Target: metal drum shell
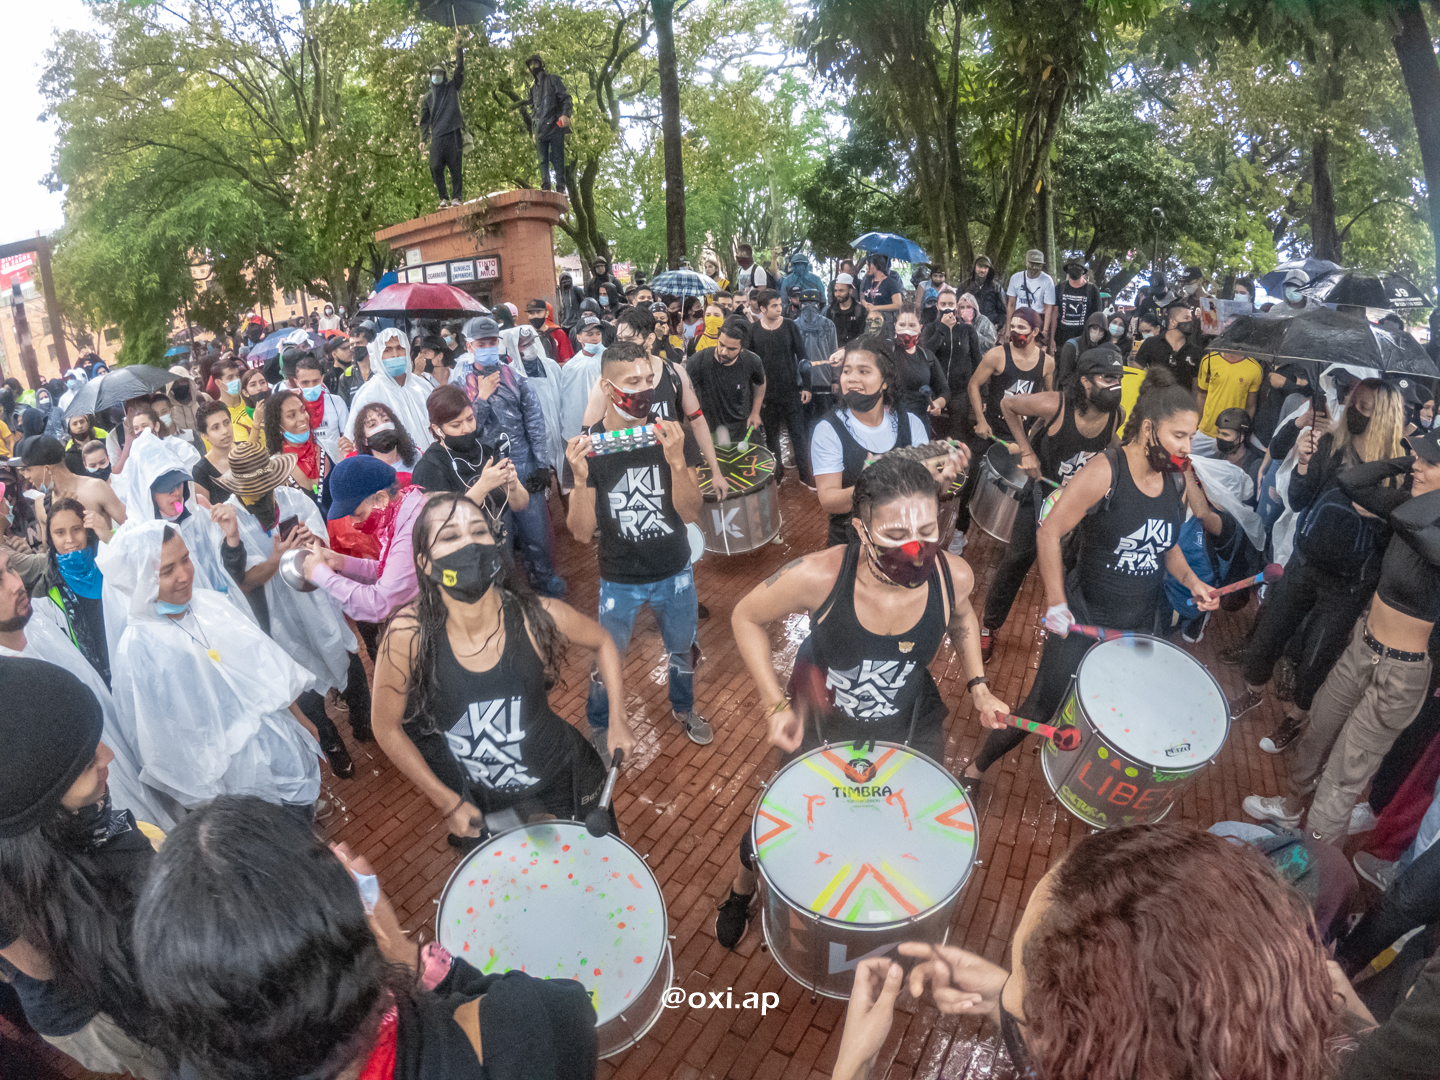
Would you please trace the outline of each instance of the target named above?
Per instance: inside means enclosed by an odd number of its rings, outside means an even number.
[[[560,826],[577,828],[579,834],[589,841],[612,841],[631,851],[658,898],[660,923],[663,927],[663,943],[644,983],[624,1010],[602,1023],[597,1020],[598,1053],[601,1058],[612,1057],[635,1045],[659,1020],[665,1009],[665,995],[673,983],[674,971],[667,910],[663,892],[643,857],[620,838],[609,834],[600,838],[589,837],[582,822],[563,820],[529,823],[498,833],[464,857],[449,877],[437,903],[436,940],[456,955],[464,956],[460,948],[450,949],[446,942],[450,936],[447,921],[447,901],[458,881],[474,875],[483,854],[491,852],[497,845],[518,833]]]
[[[980,474],[970,502],[971,519],[984,531],[1001,542],[1009,542],[1022,491],[1029,478],[1018,470],[1018,459],[1011,455],[1003,443],[996,442],[985,454],[980,464]]]
[[[759,467],[754,474],[765,476],[761,482],[752,486],[732,484],[730,495],[723,501],[717,499],[711,485],[708,463],[702,463],[699,472],[703,503],[698,526],[703,534],[705,551],[729,555],[751,552],[771,542],[780,533],[782,522],[777,483],[774,478],[774,459],[766,447],[750,444],[743,453],[732,447],[716,447],[717,459],[728,480],[735,480],[735,471],[730,467],[738,465],[742,458],[754,457]],[[763,467],[767,462],[769,466],[768,474]]]
[[[1097,829],[1161,822],[1197,776],[1212,764],[1225,745],[1232,723],[1227,705],[1225,712],[1225,731],[1209,758],[1183,769],[1162,770],[1114,744],[1094,723],[1078,689],[1086,661],[1099,648],[1124,642],[1099,644],[1087,652],[1050,724],[1058,728],[1076,727],[1083,735],[1080,745],[1072,751],[1060,751],[1050,739],[1043,742],[1040,755],[1043,775],[1056,798],[1076,817]],[[1223,691],[1208,669],[1182,649],[1160,639],[1138,634],[1136,640],[1150,640],[1155,648],[1173,649],[1193,662],[1195,670],[1208,678],[1223,703]],[[1110,811],[1088,801],[1082,792],[1092,793],[1096,804],[1103,799]],[[1090,770],[1096,769],[1100,781],[1092,782]],[[1124,796],[1124,802],[1116,802],[1116,795]]]
[[[795,981],[819,995],[846,1001],[850,997],[856,965],[860,959],[887,954],[903,941],[921,941],[944,945],[963,889],[973,873],[979,850],[978,816],[957,780],[955,786],[969,808],[974,830],[973,852],[963,874],[941,899],[915,916],[883,923],[857,924],[819,914],[786,896],[776,884],[758,852],[759,808],[772,786],[786,772],[812,754],[831,747],[827,744],[791,761],[762,787],[750,832],[759,883],[761,925],[767,947],[777,964]],[[899,748],[954,780],[945,768],[923,753],[899,744],[875,741],[874,748]],[[831,972],[831,946],[842,946],[847,963],[842,971]]]

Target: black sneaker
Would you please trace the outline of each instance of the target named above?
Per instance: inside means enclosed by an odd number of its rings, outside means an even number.
[[[995,643],[993,632],[988,628],[982,627],[980,634],[980,644],[982,659],[982,663],[988,663],[993,653]]]
[[[373,741],[373,733],[369,720],[357,722],[352,718],[350,725],[353,738],[358,742],[363,743],[368,743]]]
[[[1238,720],[1259,707],[1264,701],[1263,689],[1259,691],[1252,691],[1247,688],[1230,701],[1232,720]]]
[[[321,745],[328,761],[332,774],[340,778],[351,778],[354,774],[354,766],[349,754],[342,741],[337,738],[333,743]]]
[[[1300,736],[1308,724],[1308,718],[1303,719],[1287,715],[1270,735],[1261,739],[1258,746],[1265,752],[1271,754],[1280,754]]]
[[[1216,655],[1218,660],[1223,664],[1230,666],[1238,666],[1243,663],[1248,644],[1242,641],[1225,647],[1219,650]]]
[[[754,894],[744,895],[735,893],[732,887],[727,899],[719,906],[715,925],[716,939],[723,946],[732,950],[743,939],[750,920],[750,908],[754,898]]]

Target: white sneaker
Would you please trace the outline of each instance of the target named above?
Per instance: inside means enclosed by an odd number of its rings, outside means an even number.
[[[962,556],[966,546],[968,538],[966,533],[957,531],[948,549],[949,553],[953,554],[957,556]]]
[[[1399,862],[1389,862],[1382,860],[1368,852],[1358,852],[1352,860],[1356,870],[1360,876],[1383,891],[1387,891],[1399,873]]]
[[[1356,835],[1375,830],[1377,822],[1377,817],[1367,800],[1357,804],[1352,808],[1347,829],[1348,835]]]
[[[1252,794],[1243,800],[1242,808],[1247,815],[1258,820],[1267,821],[1286,828],[1295,828],[1299,825],[1301,814],[1290,814],[1285,809],[1285,801],[1283,796],[1264,797]]]

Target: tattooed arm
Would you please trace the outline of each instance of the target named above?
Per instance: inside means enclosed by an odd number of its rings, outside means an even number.
[[[768,629],[770,624],[789,615],[814,610],[822,604],[835,584],[845,552],[844,547],[835,547],[789,562],[739,601],[732,615],[732,628],[739,651],[758,690],[760,707],[767,710],[771,743],[792,751],[800,745],[803,732],[801,715],[785,707],[775,712],[768,711],[785,697],[781,680],[774,667]]]
[[[985,675],[980,645],[979,622],[970,599],[974,584],[973,573],[965,559],[945,552],[941,555],[948,560],[955,591],[955,602],[950,614],[948,629],[952,644],[960,656],[967,681]],[[977,683],[971,690],[972,702],[983,723],[996,718],[996,713],[1003,717],[1010,713],[1010,706],[991,692],[987,683]]]

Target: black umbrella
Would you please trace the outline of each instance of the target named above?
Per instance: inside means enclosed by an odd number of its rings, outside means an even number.
[[[142,364],[134,364],[118,368],[88,382],[76,392],[65,411],[65,417],[96,414],[131,399],[155,393],[177,377],[167,370]]]
[[[1394,334],[1370,323],[1362,317],[1321,307],[1287,318],[1260,315],[1239,317],[1208,346],[1215,351],[1233,351],[1257,358],[1284,362],[1307,361],[1323,364],[1339,363],[1434,378],[1439,372],[1422,347],[1407,333]]]
[[[1420,288],[1407,278],[1396,273],[1382,272],[1373,274],[1353,270],[1336,279],[1331,287],[1322,296],[1324,303],[1399,311],[1414,310],[1433,306]]]
[[[498,0],[419,0],[419,9],[422,16],[432,21],[451,27],[466,24],[483,23],[487,17],[495,12],[498,6]]]

